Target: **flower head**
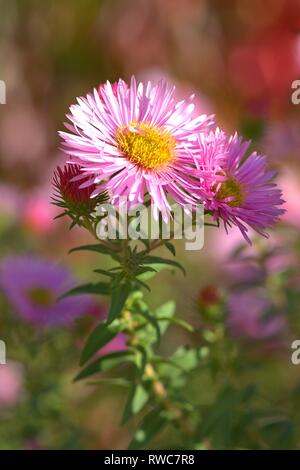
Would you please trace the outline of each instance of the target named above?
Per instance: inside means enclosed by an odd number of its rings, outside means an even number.
[[[90,297],[86,296],[67,297],[60,300],[58,299],[65,292],[75,286],[75,282],[69,271],[64,267],[40,258],[34,258],[27,256],[12,256],[3,260],[0,267],[0,286],[4,291],[8,299],[15,309],[17,314],[26,321],[41,326],[56,326],[68,324],[74,319],[80,316],[87,314],[92,304]]]
[[[79,165],[84,177],[88,179],[83,186],[96,185],[92,192],[92,197],[107,189],[115,205],[126,198],[129,207],[143,202],[146,192],[150,195],[154,213],[160,212],[166,220],[171,209],[167,197],[168,193],[177,202],[183,204],[193,202],[188,192],[193,185],[194,162],[192,157],[193,145],[199,133],[206,133],[213,123],[206,115],[193,116],[194,106],[192,97],[185,101],[176,102],[174,98],[175,87],[171,87],[163,80],[156,84],[149,83],[145,86],[132,79],[129,87],[123,80],[113,85],[108,82],[84,98],[78,98],[78,104],[71,106],[68,117],[73,124],[67,124],[70,133],[61,132],[65,152],[72,157],[70,161]]]
[[[211,139],[199,139],[198,143],[199,149],[198,153],[199,157],[197,163],[200,182],[197,194],[203,201],[206,210],[211,211],[215,219],[222,219],[226,229],[233,224],[239,228],[245,238],[249,241],[247,225],[259,233],[266,235],[265,230],[273,225],[284,212],[279,206],[283,203],[281,192],[272,181],[275,173],[267,169],[266,158],[254,152],[246,159],[245,154],[251,142],[244,142],[236,134],[227,139],[223,133],[217,132],[211,135]]]

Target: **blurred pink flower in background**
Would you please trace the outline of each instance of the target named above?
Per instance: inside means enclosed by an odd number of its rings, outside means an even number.
[[[119,333],[118,335],[113,338],[113,339],[100,349],[98,351],[96,355],[98,358],[106,355],[109,354],[117,352],[126,351],[127,349],[127,335],[123,334],[124,333]],[[101,310],[101,319],[105,319],[107,315],[107,310]],[[78,343],[78,347],[81,351],[85,343],[83,341],[79,341]],[[99,315],[99,310],[98,313]]]
[[[285,201],[284,207],[286,210],[285,214],[282,215],[282,220],[300,229],[300,207],[299,203],[300,199],[300,195],[299,174],[291,169],[285,168],[282,173],[279,179],[279,184],[282,189]]]
[[[230,230],[230,236],[222,225],[218,229],[212,228],[207,228],[207,236],[206,240],[207,246],[207,250],[212,258],[219,262],[223,262],[228,260],[228,258],[235,249],[242,245],[246,246],[246,241],[242,240],[241,239],[240,231],[238,227],[233,226]],[[250,228],[249,233],[251,239],[254,232]],[[251,247],[247,248],[247,249],[251,250]]]
[[[264,290],[260,288],[253,288],[246,291],[235,292],[229,297],[228,308],[229,312],[228,323],[230,330],[234,336],[249,338],[249,340],[259,340],[276,337],[283,332],[286,322],[283,315],[268,315],[272,306]]]
[[[126,340],[127,342],[127,336],[124,334],[120,333],[115,337],[108,343],[99,351],[99,355],[102,356],[115,352],[125,351],[127,348]]]
[[[10,407],[14,405],[21,399],[23,391],[23,381],[24,383],[23,371],[21,365],[15,362],[10,362],[4,365],[0,365],[0,411],[5,408]]]
[[[44,234],[53,230],[58,227],[54,222],[54,218],[59,212],[58,208],[51,203],[51,193],[41,190],[40,190],[30,192],[24,200],[22,214],[22,221],[25,227],[31,231],[37,234]]]

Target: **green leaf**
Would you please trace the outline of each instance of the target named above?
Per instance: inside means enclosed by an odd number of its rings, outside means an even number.
[[[161,377],[165,377],[169,385],[170,389],[181,389],[185,386],[188,374],[197,367],[202,358],[198,349],[191,349],[180,347],[176,351],[170,359],[155,358],[155,362],[157,366],[158,371]]]
[[[195,330],[194,326],[189,323],[185,320],[180,318],[172,318],[170,322],[178,326],[179,326],[187,331],[194,334]]]
[[[86,383],[89,385],[103,385],[108,384],[106,385],[121,387],[129,389],[131,385],[131,383],[130,381],[125,379],[119,378],[108,377],[108,378],[105,377],[99,378]]]
[[[197,367],[198,363],[201,358],[199,352],[199,350],[193,348],[189,349],[186,347],[180,346],[173,355],[172,358],[172,362],[183,368],[186,372],[190,371]]]
[[[135,280],[137,283],[139,285],[144,288],[146,288],[150,293],[151,291],[151,290],[149,286],[144,282],[137,278]]]
[[[121,424],[123,425],[133,416],[140,412],[147,402],[149,398],[149,392],[140,384],[134,384],[132,388],[126,404],[124,410]]]
[[[149,351],[144,345],[140,344],[138,344],[135,348],[135,353],[134,362],[136,366],[136,367],[139,371],[141,377],[144,373],[145,367],[149,359]]]
[[[142,261],[143,266],[144,265],[153,264],[160,264],[172,266],[178,268],[185,274],[185,271],[181,264],[173,260],[166,259],[156,256],[145,256]]]
[[[155,310],[155,315],[156,317],[159,322],[160,330],[161,335],[163,335],[167,329],[169,325],[171,320],[175,313],[176,305],[174,301],[168,301]],[[159,320],[162,319],[164,320]]]
[[[122,351],[120,352],[115,352],[104,356],[97,359],[86,367],[75,377],[74,381],[78,381],[100,372],[105,372],[125,362],[132,362],[133,357],[133,353],[130,351]]]
[[[171,269],[168,266],[159,264],[155,264],[150,267],[151,266],[144,266],[139,268],[137,272],[137,276],[138,278],[143,280],[146,281],[150,279],[156,275],[154,274],[156,274],[163,270],[168,268]]]
[[[102,274],[111,278],[113,278],[115,275],[111,272],[107,270],[101,269],[95,269],[94,272],[98,274]]]
[[[238,406],[240,399],[238,391],[230,386],[226,386],[219,394],[213,405],[209,407],[207,411],[203,413],[202,419],[199,424],[199,432],[198,439],[201,440],[208,438],[212,441],[214,448],[221,449],[229,448],[233,446],[234,438],[234,423],[236,422],[238,414]]]
[[[165,242],[165,245],[168,250],[174,255],[172,256],[176,256],[176,250],[173,244],[169,242]]]
[[[109,325],[121,312],[131,291],[131,284],[128,280],[127,282],[119,284],[112,292],[112,298],[107,321]]]
[[[73,248],[68,252],[71,253],[78,251],[89,251],[96,252],[101,254],[108,255],[114,258],[114,259],[118,259],[118,256],[108,247],[99,243],[100,244],[92,245],[85,245]]]
[[[149,313],[146,311],[141,309],[138,313],[142,316],[147,320],[149,321],[149,322],[153,327],[156,333],[157,344],[159,344],[161,339],[161,335],[160,326],[156,318],[153,314]]]
[[[110,341],[117,335],[117,331],[111,328],[104,323],[102,323],[96,327],[90,335],[82,352],[80,360],[80,365],[82,365],[88,361],[97,351]]]
[[[127,450],[138,450],[144,447],[158,432],[162,430],[167,423],[167,419],[164,415],[162,410],[156,408],[146,415],[143,420],[139,428],[135,433],[133,438]]]
[[[137,271],[135,273],[136,275],[140,275],[148,272],[155,273],[153,274],[157,273],[157,270],[152,267],[148,266],[143,266],[145,267],[139,267]]]
[[[261,432],[265,441],[267,441],[269,449],[278,449],[282,450],[293,449],[297,445],[295,441],[295,428],[293,423],[288,417],[284,416],[270,416],[270,423],[266,424],[263,428]]]
[[[106,283],[100,282],[98,283],[89,283],[78,286],[68,291],[62,295],[59,299],[63,299],[63,298],[75,295],[87,294],[104,295],[108,295],[111,293],[110,286]]]

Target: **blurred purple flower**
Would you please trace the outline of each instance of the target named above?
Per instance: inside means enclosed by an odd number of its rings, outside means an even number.
[[[299,158],[300,136],[300,126],[298,120],[288,120],[283,122],[276,122],[271,124],[267,129],[266,134],[262,142],[264,151],[273,159],[280,160],[288,158],[298,160]]]
[[[68,290],[74,287],[76,283],[69,271],[64,267],[43,259],[23,255],[25,256],[11,256],[3,260],[0,267],[0,286],[4,291],[19,316],[26,321],[43,327],[65,325],[71,323],[73,319],[83,315],[88,314],[93,304],[89,296],[84,296],[68,297],[58,300],[61,295]]]
[[[235,260],[230,260],[224,267],[224,273],[225,271],[227,281],[229,280],[230,284],[255,283],[262,282],[265,277],[264,269],[257,263],[250,261],[241,259]]]
[[[285,320],[282,315],[270,316],[267,319],[265,316],[271,308],[271,304],[262,289],[256,288],[245,291],[233,293],[229,300],[229,317],[228,322],[231,332],[236,336],[244,337],[253,340],[259,340],[276,337],[282,333],[285,325]]]
[[[13,362],[9,362],[4,365],[0,365],[0,409],[5,408],[12,406],[18,402],[22,396],[23,388],[23,374],[22,367],[17,363]]]

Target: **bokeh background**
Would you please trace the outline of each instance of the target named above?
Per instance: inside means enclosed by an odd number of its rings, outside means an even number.
[[[219,323],[211,328],[216,332],[222,323],[225,343],[208,334],[207,341],[216,345],[212,348],[218,371],[215,378],[206,371],[195,372],[191,378],[190,394],[197,398],[205,414],[216,401],[227,380],[254,385],[258,391],[254,399],[258,417],[250,429],[246,416],[250,406],[247,400],[233,407],[230,400],[225,407],[237,425],[216,435],[210,429],[204,439],[208,448],[228,448],[241,446],[252,448],[297,448],[300,440],[300,368],[291,363],[291,342],[300,337],[300,275],[299,271],[300,229],[300,107],[291,103],[292,82],[300,77],[300,0],[78,0],[74,1],[2,0],[0,4],[0,79],[6,81],[6,105],[0,105],[0,254],[2,259],[12,254],[27,254],[67,265],[79,280],[87,281],[96,263],[93,257],[80,254],[67,255],[69,248],[90,241],[89,235],[78,228],[68,232],[68,222],[62,219],[52,220],[59,212],[51,202],[53,169],[65,159],[59,148],[57,130],[62,130],[68,106],[78,97],[106,80],[129,79],[133,73],[141,80],[166,78],[175,83],[179,98],[196,93],[198,109],[205,113],[214,113],[220,127],[252,139],[254,149],[269,156],[270,165],[278,171],[278,183],[282,188],[287,212],[269,240],[257,239],[249,249],[236,229],[226,235],[223,230],[207,227],[204,249],[199,252],[186,252],[178,241],[178,258],[186,266],[187,278],[167,272],[160,274],[152,286],[149,302],[155,306],[175,296],[180,315],[204,327],[216,317]],[[6,341],[8,365],[0,365],[0,448],[38,449],[71,448],[126,449],[136,422],[121,428],[119,421],[124,399],[124,390],[102,383],[98,385],[72,384],[83,340],[97,320],[105,315],[106,305],[97,299],[92,312],[68,326],[47,331],[28,325],[20,316],[3,291],[0,306],[0,338]],[[167,353],[183,342],[187,344],[193,339],[173,327],[161,347]],[[163,435],[153,446],[172,446],[172,435]],[[268,416],[258,410],[268,410]]]

